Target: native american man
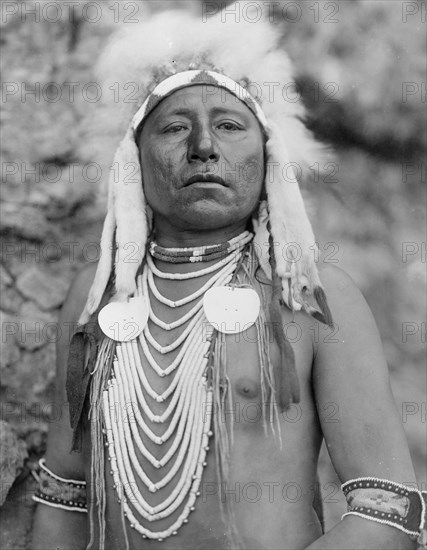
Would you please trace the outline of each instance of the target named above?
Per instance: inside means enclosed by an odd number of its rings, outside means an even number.
[[[69,410],[50,429],[46,459],[41,464],[33,549],[227,549],[344,549],[415,548],[424,510],[421,493],[404,485],[416,482],[409,453],[391,392],[379,336],[369,308],[351,279],[338,268],[314,264],[314,240],[296,180],[282,167],[304,162],[319,151],[300,121],[303,107],[268,97],[261,106],[250,92],[250,82],[290,81],[289,59],[277,47],[278,36],[266,24],[229,26],[213,21],[206,25],[166,15],[121,35],[99,62],[115,72],[125,66],[133,80],[141,79],[141,104],[115,156],[118,166],[138,165],[135,179],[111,178],[107,214],[101,241],[102,254],[98,266],[84,269],[73,284],[62,312],[62,322],[80,322],[72,341],[58,344],[57,403],[69,402]],[[323,533],[315,494],[318,456],[323,437],[348,500],[348,513],[328,533]],[[337,338],[332,343],[315,337],[317,327],[334,323]],[[293,322],[302,336],[290,344],[283,329]],[[290,483],[299,491],[297,499],[283,499],[283,488]],[[289,422],[286,411],[298,404],[297,422]],[[336,404],[333,422],[327,404]]]

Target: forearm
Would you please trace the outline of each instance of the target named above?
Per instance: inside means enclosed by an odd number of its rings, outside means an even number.
[[[88,514],[74,511],[67,511],[42,504],[38,504],[35,515],[32,537],[31,550],[85,550],[87,543],[87,530]]]
[[[396,528],[355,516],[347,516],[329,531],[306,548],[307,550],[388,550],[392,548],[396,550],[415,550],[417,547],[417,543],[411,540],[409,536]]]

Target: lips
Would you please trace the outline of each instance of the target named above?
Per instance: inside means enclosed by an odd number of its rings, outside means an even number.
[[[185,184],[184,187],[191,185],[191,184],[203,182],[210,183],[216,183],[221,185],[227,187],[227,185],[223,179],[218,176],[212,174],[206,173],[202,174],[197,174],[189,178]]]

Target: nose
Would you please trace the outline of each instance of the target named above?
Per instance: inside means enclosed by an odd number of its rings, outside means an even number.
[[[210,129],[207,125],[198,125],[192,129],[190,137],[187,156],[189,162],[200,161],[204,163],[211,162],[218,162],[220,156],[218,146],[215,139]]]

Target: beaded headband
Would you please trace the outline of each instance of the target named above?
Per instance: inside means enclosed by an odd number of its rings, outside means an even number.
[[[247,90],[238,83],[226,76],[210,70],[190,70],[174,74],[158,84],[134,116],[131,124],[135,133],[142,122],[161,101],[179,89],[202,84],[223,88],[232,93],[250,109],[265,129],[268,125],[267,120],[260,106]]]

